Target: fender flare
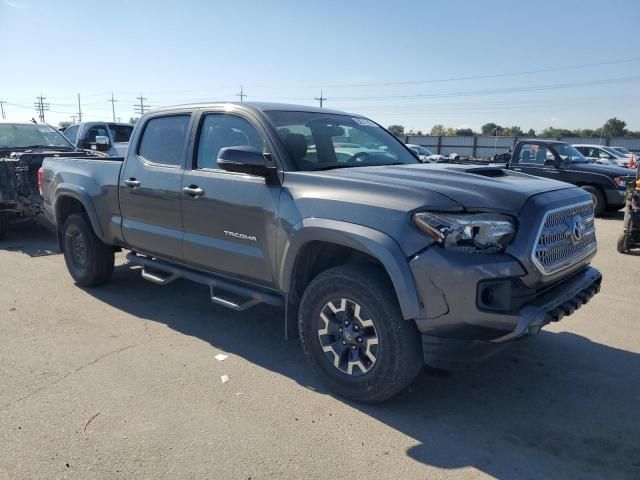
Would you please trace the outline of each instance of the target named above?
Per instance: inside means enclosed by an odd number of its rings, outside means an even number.
[[[62,183],[57,186],[55,194],[55,202],[53,206],[54,216],[57,225],[58,227],[59,211],[59,204],[58,202],[61,198],[68,197],[75,199],[82,205],[86,212],[96,235],[102,240],[104,240],[104,235],[98,219],[97,211],[90,195],[83,188],[76,185]]]
[[[404,319],[414,319],[419,317],[421,308],[413,276],[406,257],[395,240],[383,232],[360,225],[336,220],[317,218],[306,218],[294,226],[291,234],[283,250],[280,263],[279,286],[284,293],[288,294],[294,267],[300,251],[307,244],[314,241],[321,241],[352,248],[376,258],[385,269],[393,284]]]

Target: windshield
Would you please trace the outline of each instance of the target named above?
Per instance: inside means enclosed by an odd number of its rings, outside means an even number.
[[[552,147],[555,151],[558,156],[565,162],[578,163],[586,163],[590,162],[576,149],[572,145],[559,143],[557,144],[553,144]]]
[[[420,155],[434,155],[431,151],[424,147],[419,145],[411,145],[410,148]]]
[[[38,146],[43,147],[63,147],[71,149],[75,148],[63,135],[49,125],[41,124],[22,124],[0,123],[0,148],[17,148],[34,147]]]
[[[395,164],[419,164],[418,159],[407,150],[393,135],[366,118],[315,112],[267,111],[267,115],[276,128],[289,154],[295,162],[298,169],[306,171],[351,167],[390,165]]]
[[[600,147],[608,153],[618,158],[623,157],[625,155],[615,149],[614,148],[606,147]]]
[[[128,143],[131,135],[133,131],[133,126],[128,125],[108,124],[109,132],[110,130],[111,137],[115,143]]]
[[[631,153],[629,150],[624,147],[611,147],[615,150],[626,155],[630,155]]]

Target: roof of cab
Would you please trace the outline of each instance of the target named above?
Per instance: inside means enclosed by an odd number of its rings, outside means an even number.
[[[235,108],[251,110],[263,112],[272,111],[292,111],[301,112],[322,113],[346,115],[361,117],[359,115],[346,112],[311,106],[298,105],[282,103],[258,102],[208,102],[206,103],[196,103],[179,105],[163,107],[151,110],[154,112],[168,111],[181,109],[204,109],[214,107],[226,106],[231,108]]]

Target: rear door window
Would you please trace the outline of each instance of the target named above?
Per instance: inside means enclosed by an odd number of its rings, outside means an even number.
[[[147,161],[161,165],[178,166],[182,165],[182,161],[185,149],[190,119],[190,115],[175,115],[169,116],[153,118],[148,121],[145,127],[138,149],[138,155]]]

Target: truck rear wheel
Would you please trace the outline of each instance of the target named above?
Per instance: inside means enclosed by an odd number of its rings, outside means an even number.
[[[605,196],[603,194],[598,188],[588,185],[582,187],[585,191],[589,193],[592,197],[594,208],[594,216],[601,216],[604,212],[607,207]]]
[[[96,235],[85,213],[70,215],[66,220],[63,227],[63,245],[65,262],[69,272],[76,283],[82,286],[96,286],[104,283],[111,277],[114,266],[114,252],[112,248],[102,242]]]
[[[383,272],[374,265],[354,265],[335,267],[322,272],[306,288],[299,310],[299,334],[304,352],[308,360],[331,390],[344,397],[361,402],[372,403],[383,402],[408,386],[422,369],[423,361],[420,337],[414,322],[403,318],[391,283]]]
[[[618,238],[617,243],[617,251],[620,253],[628,253],[630,249],[629,250],[628,239],[628,234],[625,232]]]

